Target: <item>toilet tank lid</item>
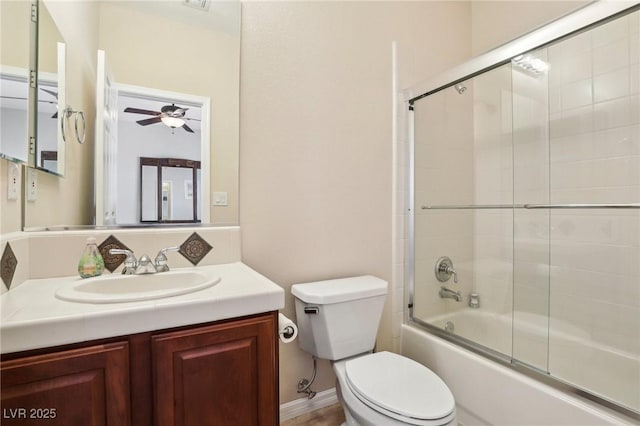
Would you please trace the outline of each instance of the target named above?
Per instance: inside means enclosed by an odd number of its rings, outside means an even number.
[[[376,296],[385,295],[387,291],[387,282],[379,278],[369,275],[360,276],[296,284],[291,287],[291,291],[293,295],[305,303],[328,304],[336,303]]]

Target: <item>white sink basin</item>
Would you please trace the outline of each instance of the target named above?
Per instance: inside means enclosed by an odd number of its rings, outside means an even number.
[[[189,269],[187,270],[172,270],[162,273],[139,275],[109,275],[93,278],[79,280],[59,288],[55,294],[58,299],[75,302],[86,303],[116,303],[149,300],[181,295],[205,289],[220,282],[220,277],[200,270]]]

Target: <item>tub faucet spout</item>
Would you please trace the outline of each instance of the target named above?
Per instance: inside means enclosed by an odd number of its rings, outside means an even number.
[[[460,292],[461,291],[454,291],[442,286],[440,289],[439,294],[440,298],[446,299],[447,298],[453,299],[457,302],[461,302],[463,298]]]

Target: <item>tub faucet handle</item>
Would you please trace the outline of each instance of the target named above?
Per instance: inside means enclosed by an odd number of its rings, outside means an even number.
[[[458,277],[457,272],[453,266],[453,262],[450,258],[446,256],[441,256],[437,261],[435,267],[435,274],[437,279],[441,282],[445,282],[449,280],[453,275],[454,283],[458,283]]]
[[[446,270],[450,275],[453,275],[454,283],[458,284],[458,276],[456,271],[452,266],[448,266]]]

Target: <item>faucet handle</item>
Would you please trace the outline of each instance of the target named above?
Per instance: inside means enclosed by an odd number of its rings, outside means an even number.
[[[166,253],[170,251],[176,251],[181,248],[177,246],[171,246],[173,247],[162,248],[158,253],[154,261],[154,263],[158,272],[165,272],[169,270],[168,261],[167,256],[166,258]]]
[[[446,269],[446,272],[453,276],[454,280],[454,283],[458,283],[458,276],[456,271],[452,266],[448,266]]]
[[[445,282],[450,279],[453,274],[454,283],[458,283],[458,276],[456,271],[450,258],[446,256],[441,256],[437,261],[435,267],[435,275],[439,282]]]
[[[130,274],[134,274],[137,266],[137,261],[132,251],[125,249],[114,249],[116,248],[108,250],[110,254],[123,254],[127,256],[123,263],[124,263],[124,267],[121,273],[127,275]]]

